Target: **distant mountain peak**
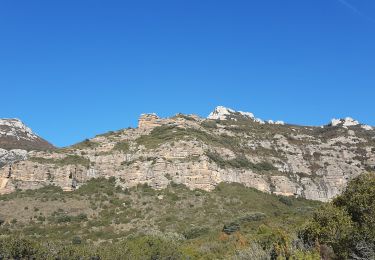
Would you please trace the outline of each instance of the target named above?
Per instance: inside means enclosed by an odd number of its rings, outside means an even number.
[[[54,148],[54,146],[38,136],[27,126],[18,118],[5,118],[0,120],[0,148],[9,149],[39,150],[49,149]]]
[[[250,119],[258,123],[263,124],[267,124],[265,123],[272,124],[277,124],[282,125],[286,124],[282,121],[275,121],[271,120],[265,121],[259,118],[256,118],[253,113],[249,112],[237,111],[233,109],[222,106],[217,106],[214,110],[214,111],[209,114],[208,119],[217,120],[227,120],[232,119],[236,120],[236,116],[241,116],[245,118]]]
[[[38,138],[39,137],[35,134],[34,134],[32,130],[23,123],[20,119],[16,118],[8,118],[10,119],[4,118],[6,119],[0,119],[0,137],[8,136],[12,136],[14,137],[18,140],[22,139],[33,140]]]

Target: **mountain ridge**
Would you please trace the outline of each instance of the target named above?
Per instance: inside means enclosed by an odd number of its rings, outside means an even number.
[[[340,194],[349,180],[366,171],[373,171],[375,167],[375,132],[372,127],[367,127],[352,119],[337,120],[321,127],[299,126],[258,119],[251,113],[237,111],[219,106],[207,119],[194,115],[178,114],[169,118],[161,118],[154,114],[144,114],[139,118],[138,127],[105,133],[71,146],[51,151],[29,151],[25,159],[12,163],[11,171],[6,167],[0,168],[0,175],[7,184],[1,189],[0,193],[8,193],[16,189],[33,189],[52,184],[59,186],[66,190],[74,190],[92,178],[101,177],[115,177],[117,182],[124,187],[131,187],[146,183],[156,189],[163,189],[172,182],[184,184],[191,189],[213,190],[220,182],[237,182],[262,191],[279,195],[294,196],[323,201],[327,201]]]

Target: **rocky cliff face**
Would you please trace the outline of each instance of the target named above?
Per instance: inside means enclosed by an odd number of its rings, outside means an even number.
[[[28,157],[28,151],[33,150],[41,150],[54,149],[54,146],[49,143],[32,132],[33,131],[29,128],[22,122],[18,119],[0,119],[0,168],[3,173],[0,177],[0,193],[4,193],[13,191],[13,186],[7,184],[11,179],[12,165],[17,162],[26,160]]]
[[[141,115],[138,128],[106,133],[67,148],[50,151],[29,151],[27,160],[13,163],[12,167],[4,166],[0,169],[0,192],[5,193],[17,189],[30,189],[52,184],[60,186],[65,190],[71,190],[77,188],[91,178],[98,177],[116,177],[118,184],[124,187],[130,187],[140,184],[146,183],[156,189],[164,188],[172,182],[185,184],[192,189],[211,190],[221,182],[237,182],[266,192],[289,196],[297,196],[316,200],[327,201],[341,192],[349,180],[366,171],[375,170],[375,131],[370,127],[351,119],[334,120],[326,126],[316,127],[289,125],[279,121],[265,121],[257,118],[251,113],[239,112],[219,106],[207,119],[192,115],[179,114],[170,118],[163,119],[153,114]]]

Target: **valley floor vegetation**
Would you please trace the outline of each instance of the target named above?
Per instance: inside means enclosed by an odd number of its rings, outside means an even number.
[[[330,203],[323,203],[296,198],[278,196],[264,193],[238,184],[221,183],[214,191],[190,190],[183,185],[173,184],[163,190],[154,190],[144,184],[130,189],[123,189],[116,185],[116,179],[93,179],[74,192],[63,192],[59,187],[49,186],[36,190],[19,191],[6,195],[0,196],[0,259],[163,259],[370,259],[375,259],[375,174],[368,173],[360,176],[350,182],[345,192]]]

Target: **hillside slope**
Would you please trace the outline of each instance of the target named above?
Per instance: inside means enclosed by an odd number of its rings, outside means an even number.
[[[260,243],[264,248],[264,252],[268,253],[276,241],[284,236],[295,238],[295,233],[321,203],[302,199],[289,198],[267,194],[239,184],[220,184],[211,192],[200,190],[193,191],[182,185],[172,184],[163,190],[155,190],[145,185],[139,185],[130,189],[123,190],[117,187],[114,178],[107,179],[99,178],[88,182],[79,189],[68,193],[57,187],[46,187],[41,189],[17,192],[0,196],[0,257],[1,255],[1,237],[6,237],[8,241],[12,241],[11,237],[22,236],[41,244],[48,254],[65,255],[59,251],[67,247],[69,254],[64,259],[83,259],[73,257],[72,252],[76,252],[81,256],[88,254],[92,256],[97,254],[103,259],[231,259],[238,252],[246,252],[247,248],[254,243]],[[162,257],[173,252],[176,257]],[[155,258],[147,257],[148,254],[159,255]]]

